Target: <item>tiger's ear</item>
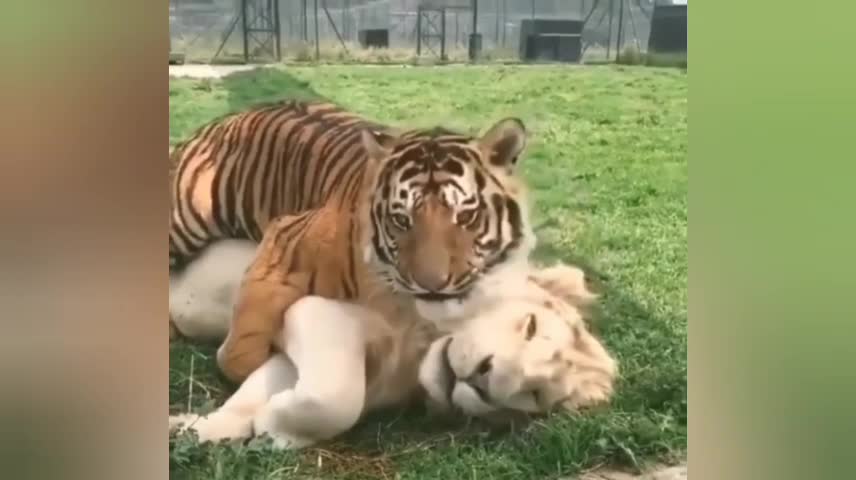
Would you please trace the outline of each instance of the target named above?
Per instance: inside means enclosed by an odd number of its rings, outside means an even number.
[[[514,168],[519,156],[526,146],[527,134],[522,121],[516,118],[506,118],[496,123],[476,142],[491,166],[510,170]]]
[[[370,160],[378,164],[384,161],[391,153],[397,138],[394,132],[377,130],[367,128],[362,130],[361,135],[361,140],[364,148]]]

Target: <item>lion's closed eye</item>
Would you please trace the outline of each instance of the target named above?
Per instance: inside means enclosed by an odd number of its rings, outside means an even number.
[[[526,320],[526,326],[525,330],[526,334],[526,341],[532,340],[537,332],[537,317],[533,314],[529,314]]]

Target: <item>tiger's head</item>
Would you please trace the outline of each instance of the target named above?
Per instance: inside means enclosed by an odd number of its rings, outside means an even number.
[[[426,310],[444,303],[461,303],[483,278],[507,265],[526,259],[536,241],[529,220],[526,191],[517,171],[517,161],[526,144],[526,130],[518,119],[506,119],[497,123],[477,138],[442,130],[408,132],[398,135],[370,130],[363,131],[363,144],[370,159],[376,167],[370,202],[371,239],[365,250],[366,259],[396,290],[413,294]]]

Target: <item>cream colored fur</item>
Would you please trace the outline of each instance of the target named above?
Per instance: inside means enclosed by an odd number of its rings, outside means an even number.
[[[255,242],[229,239],[220,241],[210,248],[205,250],[196,261],[190,263],[184,271],[179,274],[170,275],[169,296],[169,309],[172,322],[183,336],[199,340],[221,340],[226,337],[243,274],[255,257],[258,246]]]
[[[592,300],[580,270],[565,266],[528,271],[521,266],[493,284],[494,292],[479,291],[481,307],[466,312],[467,318],[450,325],[446,335],[416,315],[391,319],[352,304],[315,297],[302,298],[285,312],[284,327],[276,343],[283,353],[277,353],[251,375],[222,407],[205,417],[188,414],[170,417],[170,428],[193,428],[201,441],[242,438],[268,433],[281,448],[299,448],[336,436],[350,429],[366,412],[386,406],[401,405],[416,396],[443,410],[458,409],[469,415],[487,417],[511,412],[542,413],[558,408],[573,409],[609,400],[616,371],[616,363],[586,328],[576,306]],[[251,261],[255,246],[252,242],[215,243],[171,288],[171,295],[188,299],[210,299],[197,302],[171,302],[171,312],[178,329],[211,338],[227,329],[232,307],[226,299],[234,299],[243,268]]]

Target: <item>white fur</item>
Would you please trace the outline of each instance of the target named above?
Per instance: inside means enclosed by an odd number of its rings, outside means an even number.
[[[365,340],[360,326],[363,318],[371,313],[357,306],[310,296],[297,301],[286,313],[281,342],[286,353],[275,354],[249,377],[223,406],[206,417],[184,415],[170,418],[170,428],[191,428],[195,430],[200,441],[215,441],[267,434],[280,448],[298,448],[331,438],[351,428],[361,416],[365,401]]]
[[[255,414],[265,407],[273,395],[295,385],[298,377],[297,370],[293,363],[284,354],[275,354],[264,365],[252,373],[235,393],[219,408],[207,417],[191,414],[186,414],[170,417],[170,429],[179,428],[191,428],[196,432],[200,441],[214,441],[233,438],[248,438],[253,435]],[[287,445],[311,444],[311,440],[296,438],[288,439]],[[285,439],[279,439],[281,444]]]
[[[211,245],[181,273],[177,275],[170,275],[169,294],[169,306],[171,318],[176,328],[185,336],[199,340],[222,340],[227,334],[242,277],[256,255],[257,243],[246,240],[221,240]]]
[[[452,334],[434,340],[419,364],[418,377],[432,405],[447,409],[454,406],[473,416],[488,415],[504,408],[527,412],[543,412],[530,392],[536,386],[548,403],[573,395],[582,402],[607,399],[612,388],[600,388],[603,378],[589,379],[591,374],[575,375],[565,361],[554,358],[554,351],[568,348],[572,325],[581,325],[581,320],[574,309],[560,315],[543,305],[545,292],[527,282],[528,264],[516,261],[498,269],[485,278],[458,311],[439,310],[449,322],[440,325]],[[285,313],[283,335],[276,340],[285,353],[274,354],[265,364],[254,372],[222,407],[205,417],[189,414],[170,417],[170,429],[193,428],[201,441],[244,438],[267,433],[280,448],[299,448],[337,436],[351,428],[366,410],[366,335],[363,325],[377,320],[374,313],[353,304],[310,296],[298,301]],[[192,338],[225,338],[241,279],[257,248],[253,242],[224,241],[214,244],[180,276],[170,279],[170,312],[178,330]],[[521,338],[520,322],[536,312],[539,319],[539,335],[531,341]],[[576,365],[597,360],[613,376],[615,365],[605,352],[597,359],[575,358]],[[494,364],[489,374],[464,378],[476,370],[480,361],[491,354]],[[454,379],[450,379],[442,352],[451,337],[449,352]],[[473,385],[489,392],[490,404],[482,401]]]
[[[456,377],[451,394],[452,403],[470,416],[484,416],[502,409],[536,413],[559,406],[572,409],[605,401],[612,395],[612,383],[617,373],[617,363],[588,331],[577,308],[529,281],[528,286],[514,291],[506,290],[467,322],[461,329],[437,342],[445,342],[451,338],[448,348],[450,366]],[[436,374],[444,369],[436,364],[441,358],[432,347],[420,369],[420,380],[435,403],[443,403],[446,392],[442,385],[448,385],[448,373]],[[480,362],[490,357],[491,368],[487,374],[478,374]],[[490,403],[485,403],[477,393],[476,388],[489,393]],[[529,319],[537,325],[531,338],[526,332]]]
[[[187,415],[171,418],[171,426],[192,425],[201,440],[248,437],[253,432],[270,434],[280,446],[299,446],[332,436],[350,428],[357,420],[362,412],[365,395],[364,366],[364,343],[360,322],[367,311],[356,306],[307,296],[296,303],[286,312],[282,337],[276,340],[286,353],[275,355],[248,378],[231,398],[212,415],[202,418]],[[227,335],[243,274],[256,256],[257,244],[250,241],[224,240],[212,244],[180,274],[170,278],[170,315],[177,329],[187,337],[197,340],[222,340]]]

